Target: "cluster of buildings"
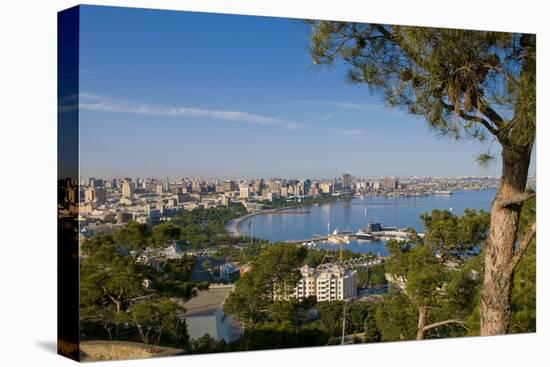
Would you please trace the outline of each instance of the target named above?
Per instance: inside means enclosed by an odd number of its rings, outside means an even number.
[[[59,186],[63,191],[60,196],[61,203],[70,213],[77,214],[81,223],[91,228],[100,224],[104,227],[123,224],[133,220],[143,223],[152,223],[169,219],[185,210],[226,206],[236,203],[241,203],[251,212],[262,209],[266,203],[281,199],[291,200],[328,194],[340,193],[351,189],[351,176],[345,175],[341,178],[330,180],[314,180],[308,179],[298,180],[276,179],[244,179],[240,180],[184,178],[183,179],[129,178],[100,179],[92,177],[80,182],[61,182]]]
[[[242,203],[250,213],[259,210],[269,203],[278,200],[297,201],[310,197],[314,198],[323,195],[355,195],[418,196],[447,193],[458,190],[477,190],[497,187],[500,178],[491,176],[481,177],[462,176],[458,177],[385,177],[375,178],[355,177],[345,172],[342,176],[329,179],[318,179],[310,178],[302,179],[264,178],[232,180],[228,179],[210,179],[188,178],[175,179],[141,178],[121,178],[103,179],[91,177],[80,182],[62,182],[59,186],[63,191],[60,196],[64,208],[74,214],[78,214],[80,222],[89,228],[98,227],[106,228],[126,223],[133,220],[143,223],[152,223],[169,219],[185,210],[226,206],[236,203]]]

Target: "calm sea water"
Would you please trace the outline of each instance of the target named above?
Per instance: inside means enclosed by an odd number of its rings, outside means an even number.
[[[278,241],[310,239],[315,235],[327,235],[329,227],[331,232],[335,229],[357,231],[367,226],[367,222],[379,222],[386,226],[394,226],[399,228],[414,227],[419,233],[424,231],[419,215],[429,212],[433,209],[447,209],[458,215],[462,214],[465,208],[489,210],[496,191],[495,189],[474,191],[458,191],[449,196],[404,197],[395,198],[375,197],[356,198],[350,201],[340,201],[324,205],[292,209],[290,214],[263,214],[257,215],[241,224],[241,228],[250,234],[248,223],[253,220],[254,237],[268,240],[272,242]],[[355,252],[388,255],[384,241],[363,241],[359,240],[344,244],[344,248]],[[338,244],[321,244],[318,248],[327,248],[338,249]]]

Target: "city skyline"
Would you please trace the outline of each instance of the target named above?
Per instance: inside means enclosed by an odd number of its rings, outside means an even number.
[[[165,176],[155,176],[149,175],[141,176],[137,176],[121,174],[114,176],[80,176],[79,181],[100,180],[114,180],[123,181],[127,179],[134,180],[176,181],[189,180],[214,181],[243,181],[264,180],[277,181],[275,180],[293,181],[312,180],[321,181],[342,180],[342,176],[348,172],[342,172],[340,175],[336,174],[329,176],[290,176],[286,177],[282,176],[271,176],[267,177],[257,176],[240,177],[208,176],[193,176],[187,175]],[[412,175],[408,176],[404,175],[392,175],[368,176],[350,174],[351,180],[378,180],[386,178],[407,179],[461,179],[474,178],[483,179],[487,178],[494,179],[498,179],[500,175]],[[528,178],[535,178],[536,174],[530,174]]]
[[[372,96],[367,89],[345,84],[345,67],[314,68],[307,52],[307,28],[301,21],[290,19],[129,9],[82,6],[80,98],[81,175],[88,177],[115,177],[123,175],[135,177],[177,177],[182,175],[197,177],[330,177],[336,172],[348,172],[355,176],[483,176],[498,175],[501,169],[498,159],[487,169],[481,169],[475,160],[476,155],[486,151],[489,145],[469,140],[455,142],[436,136],[423,120],[385,107],[380,96]],[[217,30],[199,27],[203,23],[218,24]],[[533,153],[532,172],[536,162]]]

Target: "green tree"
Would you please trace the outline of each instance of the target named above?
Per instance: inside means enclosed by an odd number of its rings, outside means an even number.
[[[426,233],[424,242],[436,249],[443,261],[456,261],[460,262],[464,260],[466,254],[473,254],[478,247],[485,242],[487,235],[487,230],[490,219],[490,214],[482,210],[478,212],[467,208],[462,216],[454,216],[450,211],[444,210],[433,210],[432,212],[421,215]]]
[[[511,301],[511,319],[510,332],[515,333],[536,332],[536,242],[534,239],[515,269]],[[536,202],[533,200],[526,203],[522,210],[520,229],[522,231],[529,230],[530,225],[535,221],[536,213]]]
[[[165,246],[170,243],[177,241],[181,238],[182,231],[181,227],[178,226],[171,223],[162,223],[153,227],[152,234],[152,241],[158,246]]]
[[[266,322],[252,325],[246,328],[242,338],[239,342],[240,345],[239,350],[246,350],[269,349],[300,347],[326,345],[328,341],[328,335],[321,329],[314,325],[310,325],[300,328],[295,327],[288,320],[283,322]]]
[[[149,225],[131,221],[123,227],[117,230],[114,235],[115,242],[123,247],[126,251],[134,253],[133,257],[135,261],[138,258],[146,248],[152,244],[152,237]]]
[[[307,252],[305,248],[284,244],[273,244],[265,247],[260,254],[252,263],[251,270],[246,273],[237,281],[235,291],[230,294],[224,304],[224,309],[226,313],[234,315],[244,323],[255,323],[269,319],[268,307],[277,299],[284,299],[293,292],[300,275],[298,269],[305,259]]]
[[[197,258],[190,256],[184,256],[184,257],[173,259],[168,259],[164,261],[164,265],[162,271],[164,275],[172,279],[180,281],[189,281],[194,266]]]
[[[204,334],[204,335],[200,337],[193,341],[192,346],[192,353],[197,354],[214,353],[219,352],[223,352],[226,346],[224,340],[218,341],[212,337],[208,334]]]
[[[434,253],[432,248],[424,244],[420,243],[405,251],[398,253],[392,253],[392,258],[387,264],[387,269],[396,282],[402,282],[405,289],[405,293],[411,304],[417,308],[418,312],[418,324],[417,328],[416,339],[424,339],[426,331],[438,325],[433,324],[428,325],[427,316],[428,310],[434,307],[437,303],[441,295],[440,291],[444,283],[448,280],[449,272],[445,265],[441,263]],[[450,323],[459,321],[452,319],[448,319],[444,325]]]
[[[481,335],[502,334],[508,332],[510,317],[510,299],[514,272],[536,231],[536,227],[533,223],[518,241],[521,208],[534,194],[525,191],[532,150],[535,139],[536,107],[536,38],[534,34],[518,34],[449,29],[323,21],[310,21],[311,29],[310,54],[315,64],[329,64],[338,59],[349,65],[348,82],[368,85],[371,91],[383,97],[388,105],[425,119],[431,127],[439,133],[456,139],[469,138],[484,140],[489,137],[501,146],[502,178],[491,211],[490,230],[484,253],[484,280],[480,299]],[[490,151],[479,156],[478,161],[485,165],[493,157]]]
[[[413,235],[415,242],[405,244],[394,242],[387,244],[391,255],[385,267],[395,283],[400,284],[411,304],[418,309],[418,317],[416,339],[424,339],[427,332],[433,333],[435,329],[452,325],[466,326],[466,319],[473,310],[471,306],[477,290],[476,283],[466,259],[473,248],[481,245],[488,227],[488,214],[482,211],[478,212],[467,210],[463,216],[458,217],[447,211],[434,210],[429,214],[421,215],[426,229],[425,239]],[[435,331],[441,335],[440,330]]]
[[[304,323],[307,318],[307,310],[302,303],[295,299],[288,300],[279,300],[272,303],[266,307],[267,318],[271,321],[280,322],[290,321],[294,326]]]
[[[153,286],[154,290],[162,294],[167,297],[176,297],[185,300],[189,299],[197,294],[195,287],[200,286],[190,281],[191,274],[196,261],[195,257],[181,257],[183,258],[171,259],[164,260],[161,270],[150,277],[154,279]]]
[[[174,345],[178,346],[185,345],[189,339],[187,332],[185,321],[179,316],[184,311],[182,307],[167,299],[160,299],[155,301],[149,300],[137,303],[132,307],[128,311],[127,319],[134,324],[137,329],[142,342],[149,345],[157,346],[161,343],[163,336],[166,341],[165,345]]]
[[[409,300],[403,293],[393,291],[384,297],[384,302],[376,308],[374,317],[376,322],[377,327],[380,332],[382,341],[412,340],[416,338],[417,330],[416,324],[418,313],[418,309],[413,306]]]
[[[384,264],[377,264],[379,265],[374,265],[367,268],[361,268],[357,269],[357,284],[358,288],[379,288],[387,284],[387,281],[385,273],[385,269]]]
[[[136,235],[141,231],[147,236],[148,231],[146,227],[130,223],[130,229],[122,228],[115,235],[116,240],[110,236],[100,236],[91,238],[82,244],[82,259],[80,265],[80,314],[82,335],[86,338],[136,340],[155,346],[160,344],[178,347],[186,347],[188,340],[186,324],[178,317],[184,310],[172,299],[176,298],[184,301],[192,297],[196,292],[189,279],[195,260],[191,258],[171,259],[163,260],[160,267],[154,267],[145,262],[135,260],[135,255],[126,249],[132,247],[138,251],[146,242],[139,242]]]
[[[337,337],[341,336],[342,332],[342,327],[343,311],[344,303],[340,301],[334,301],[330,302],[320,302],[316,305],[319,312],[320,317],[319,322],[322,326],[325,331],[332,337]]]
[[[364,321],[364,336],[363,341],[367,343],[373,342],[377,342],[381,341],[382,336],[376,322],[376,313],[377,307],[371,304],[370,311],[367,315],[367,317]]]
[[[135,298],[147,295],[148,291],[143,286],[143,267],[139,264],[135,263],[131,257],[122,252],[110,237],[100,237],[85,242],[83,249],[85,257],[80,266],[80,297],[82,306],[101,304],[111,305],[115,314],[120,314]]]
[[[349,302],[347,307],[346,318],[347,325],[346,326],[347,334],[353,333],[354,334],[365,334],[365,341],[377,341],[378,330],[375,328],[374,315],[375,309],[374,305],[366,302]]]

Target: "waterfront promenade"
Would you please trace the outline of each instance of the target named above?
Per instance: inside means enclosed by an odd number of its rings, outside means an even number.
[[[425,230],[420,216],[435,209],[451,211],[454,215],[461,215],[465,209],[489,210],[496,190],[478,190],[474,191],[457,191],[450,195],[442,196],[438,195],[426,196],[421,198],[407,197],[373,197],[355,198],[349,201],[337,200],[333,202],[316,206],[312,205],[304,205],[309,213],[302,215],[285,214],[279,215],[260,215],[271,211],[259,211],[231,221],[227,225],[227,230],[236,235],[249,235],[247,219],[255,216],[253,224],[254,237],[259,238],[272,242],[292,242],[300,244],[306,242],[316,242],[316,248],[337,249],[338,241],[323,241],[323,237],[335,230],[340,233],[347,232],[349,243],[344,242],[344,248],[357,253],[367,253],[387,255],[388,251],[385,247],[387,233],[376,233],[372,241],[353,237],[360,229],[364,231],[369,222],[381,223],[387,226],[391,226],[397,229],[411,228],[422,234]],[[290,207],[284,210],[290,212]]]
[[[308,214],[310,211],[297,211],[291,210],[298,208],[307,206],[305,205],[301,205],[303,206],[286,207],[274,209],[269,209],[261,210],[256,212],[248,213],[247,215],[233,219],[227,222],[225,226],[225,230],[232,236],[242,236],[243,234],[241,230],[241,224],[245,221],[257,215],[265,215],[276,214],[283,215],[290,214],[288,215],[304,214]]]

